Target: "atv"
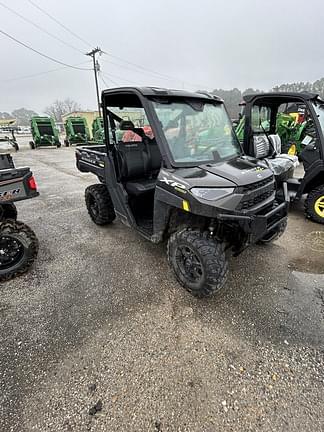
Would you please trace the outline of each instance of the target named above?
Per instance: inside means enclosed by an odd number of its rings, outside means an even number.
[[[102,91],[103,120],[105,132],[104,145],[80,147],[76,151],[76,166],[82,172],[93,172],[101,182],[87,187],[85,193],[86,206],[92,220],[99,225],[111,224],[117,217],[125,224],[153,243],[167,241],[167,253],[169,262],[179,283],[195,296],[204,297],[220,292],[225,285],[228,273],[227,250],[237,255],[250,245],[259,242],[267,243],[279,237],[285,231],[288,208],[288,197],[284,190],[276,192],[274,175],[270,169],[256,159],[244,155],[222,100],[209,94],[154,88],[125,87]],[[134,111],[134,121],[126,120],[124,114]]]
[[[276,175],[277,165],[285,159],[289,173],[289,178],[284,178],[287,183],[288,193],[291,201],[297,201],[305,196],[305,211],[306,217],[317,223],[324,224],[324,103],[317,94],[309,93],[261,93],[244,96],[244,109],[240,124],[240,136],[245,153],[262,161],[273,170]],[[284,110],[289,111],[289,105],[298,107],[306,119],[302,130],[303,134],[300,138],[300,152],[298,156],[283,154],[296,145],[295,141],[287,145],[286,136],[283,132],[282,125],[278,123],[278,118]],[[304,172],[302,176],[295,176],[298,159],[302,162]],[[283,184],[277,175],[277,184],[280,189]]]
[[[38,196],[37,188],[35,180],[29,168],[15,168],[12,158],[9,154],[1,154],[0,157],[0,281],[5,281],[28,271],[36,259],[38,251],[38,241],[36,236],[30,227],[21,222],[17,221],[17,210],[14,202],[31,198]]]

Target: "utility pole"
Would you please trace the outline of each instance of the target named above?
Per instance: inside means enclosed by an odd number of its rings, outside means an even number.
[[[92,57],[93,61],[93,67],[95,79],[96,91],[97,97],[98,109],[99,117],[101,117],[101,109],[99,92],[98,79],[97,72],[98,74],[99,68],[99,64],[97,60],[96,59],[96,54],[101,54],[102,50],[98,47],[97,47],[85,55]]]

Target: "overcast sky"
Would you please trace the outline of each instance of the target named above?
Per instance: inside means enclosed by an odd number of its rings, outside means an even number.
[[[0,29],[49,56],[66,63],[88,67],[86,62],[91,60],[82,54],[97,45],[108,53],[99,58],[105,84],[100,80],[100,87],[138,84],[191,89],[238,88],[243,89],[250,87],[266,90],[277,84],[296,81],[313,81],[324,76],[323,42],[324,38],[324,0],[284,0],[202,0],[198,1],[178,0],[93,0],[89,2],[73,0],[32,0],[86,41],[88,45],[74,37],[33,6],[28,0],[0,0],[0,24]],[[50,73],[45,72],[62,67],[42,57],[0,34],[0,96],[0,111],[11,111],[16,108],[24,107],[40,112],[55,99],[72,98],[81,104],[83,108],[95,109],[96,104],[93,73],[66,68]],[[4,8],[4,4],[76,48],[71,48],[47,35]],[[124,61],[139,65],[145,69],[140,69]],[[21,78],[43,72],[44,74],[27,78]]]

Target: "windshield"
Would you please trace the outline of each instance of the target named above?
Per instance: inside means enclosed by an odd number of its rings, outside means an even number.
[[[217,162],[231,159],[240,154],[241,150],[237,139],[233,131],[232,125],[223,105],[191,99],[172,102],[170,103],[154,102],[154,107],[162,128],[174,161],[178,163],[190,163],[215,161]]]

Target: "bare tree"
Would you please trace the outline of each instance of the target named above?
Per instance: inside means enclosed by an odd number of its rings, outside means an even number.
[[[71,112],[78,111],[82,110],[79,104],[73,100],[69,98],[68,98],[64,100],[57,100],[52,103],[52,104],[45,108],[44,112],[48,115],[54,118],[57,122],[61,122],[62,120],[62,116]]]

